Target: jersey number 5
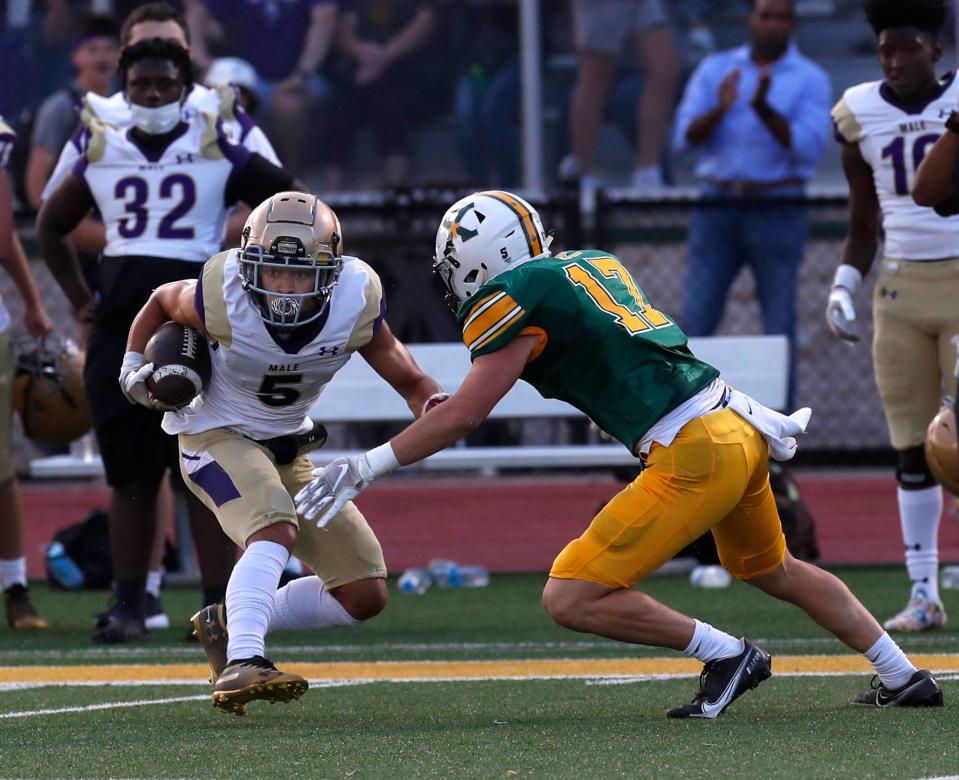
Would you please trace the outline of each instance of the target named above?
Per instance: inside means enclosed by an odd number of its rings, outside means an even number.
[[[673,324],[671,320],[659,311],[648,306],[644,301],[630,274],[619,261],[612,257],[588,259],[586,262],[591,266],[606,280],[619,280],[627,289],[632,300],[625,303],[615,299],[607,286],[583,267],[575,263],[565,266],[564,270],[568,278],[575,284],[583,289],[596,306],[605,312],[613,316],[618,324],[632,335],[638,334],[652,329],[666,327]]]
[[[303,374],[265,374],[256,395],[261,402],[270,407],[281,407],[291,405],[299,399],[301,392],[295,387],[303,381]]]

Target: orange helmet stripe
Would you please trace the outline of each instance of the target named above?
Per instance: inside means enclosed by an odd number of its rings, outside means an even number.
[[[519,218],[528,244],[531,258],[544,253],[543,243],[534,223],[530,209],[519,199],[509,193],[501,191],[487,191],[480,193],[491,197],[507,205]]]

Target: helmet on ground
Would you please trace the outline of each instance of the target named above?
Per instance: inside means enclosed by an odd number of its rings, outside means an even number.
[[[471,296],[483,285],[501,273],[530,261],[548,257],[550,239],[545,232],[538,212],[524,199],[506,191],[486,191],[475,193],[456,202],[446,213],[437,232],[433,269],[440,278],[447,292],[446,301],[455,311],[462,302]]]
[[[264,322],[282,328],[294,328],[314,321],[323,314],[342,269],[342,246],[339,220],[331,208],[311,194],[290,191],[278,193],[267,199],[252,211],[243,227],[239,263],[243,287]],[[311,289],[306,292],[285,292],[279,294],[264,287],[263,272],[266,268],[294,269],[313,272]]]
[[[16,369],[12,391],[13,405],[20,417],[24,434],[31,440],[65,444],[76,440],[91,428],[92,422],[90,410],[83,383],[84,353],[71,341],[48,338],[43,344],[30,338],[17,341]]]
[[[943,406],[928,426],[925,442],[925,455],[928,466],[939,483],[954,495],[959,496],[959,442],[957,438],[956,419],[953,406]]]

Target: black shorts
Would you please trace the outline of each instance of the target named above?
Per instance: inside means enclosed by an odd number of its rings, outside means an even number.
[[[122,488],[135,482],[158,481],[167,469],[172,469],[175,478],[179,478],[177,438],[162,432],[161,425],[163,414],[128,402],[121,392],[118,381],[130,325],[154,288],[167,282],[197,277],[202,264],[156,258],[121,257],[101,260],[100,275],[102,295],[88,339],[84,380],[108,484],[115,488]]]

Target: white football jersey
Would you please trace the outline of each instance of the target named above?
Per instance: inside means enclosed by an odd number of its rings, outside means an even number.
[[[254,123],[249,114],[236,108],[236,92],[226,84],[213,89],[195,83],[184,104],[183,115],[185,120],[190,121],[198,114],[213,114],[223,120],[221,127],[228,140],[241,145],[279,166],[280,162],[273,148],[262,129]],[[85,114],[117,127],[130,127],[133,123],[129,105],[121,91],[106,98],[91,92],[84,95],[83,108]],[[45,200],[73,168],[89,142],[89,134],[81,123],[77,131],[62,149],[56,165],[40,197]]]
[[[197,289],[196,304],[211,342],[212,378],[207,388],[184,410],[164,414],[163,428],[166,432],[194,434],[223,426],[252,439],[260,440],[309,431],[313,427],[308,412],[331,378],[353,354],[372,340],[376,323],[382,317],[383,295],[379,277],[367,264],[355,257],[344,257],[344,267],[329,302],[325,321],[311,341],[283,346],[274,339],[241,284],[237,250],[233,248],[210,259],[204,267]]]
[[[933,209],[916,205],[910,195],[918,166],[929,149],[944,131],[944,121],[959,103],[959,81],[951,74],[942,80],[939,95],[924,106],[902,106],[890,88],[881,81],[865,83],[849,88],[831,111],[837,131],[845,142],[858,144],[863,158],[872,169],[875,188],[881,208],[885,242],[884,256],[892,258],[913,261],[932,260],[959,256],[959,216],[942,218]]]
[[[137,143],[130,127],[117,127],[86,117],[91,137],[85,152],[74,168],[74,173],[87,183],[105,224],[107,242],[102,254],[113,257],[139,255],[202,262],[219,251],[227,212],[225,194],[230,174],[247,161],[250,153],[245,148],[228,142],[218,128],[216,116],[197,113],[187,125],[185,132],[158,153],[152,154]]]

